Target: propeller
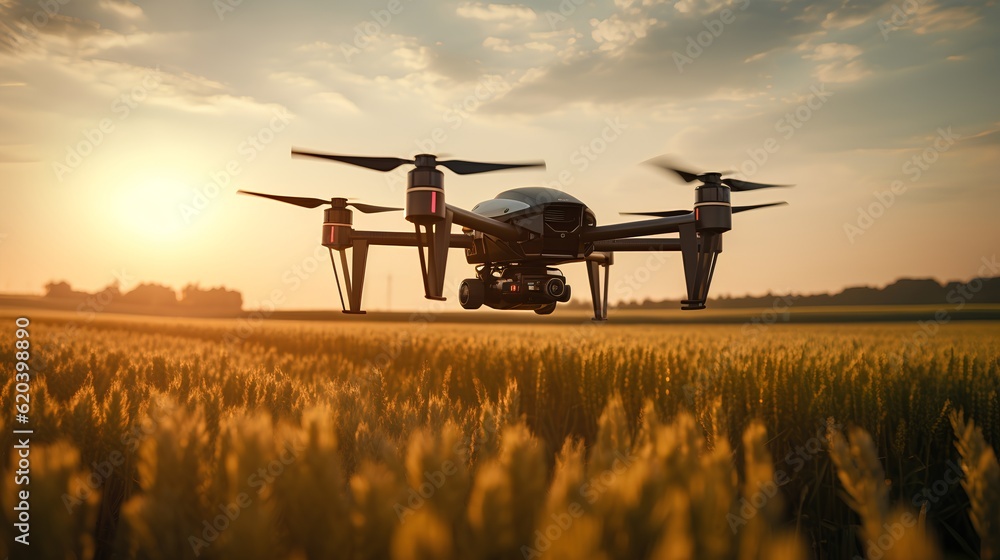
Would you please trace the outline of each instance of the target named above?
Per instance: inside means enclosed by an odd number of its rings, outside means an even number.
[[[505,163],[489,163],[460,160],[453,160],[437,161],[435,155],[418,155],[416,160],[388,157],[375,157],[351,156],[292,149],[292,156],[312,157],[336,161],[383,172],[391,171],[405,164],[411,164],[434,167],[440,165],[459,175],[482,173],[509,169],[535,167],[545,167],[545,162]]]
[[[414,163],[414,161],[399,158],[389,157],[375,157],[351,156],[304,151],[293,148],[291,152],[293,156],[299,156],[312,157],[337,161],[378,171],[385,172],[391,171],[402,165],[409,163]]]
[[[443,172],[436,169],[439,165],[459,175],[476,174],[518,168],[545,167],[545,162],[503,163],[489,163],[460,160],[438,160],[438,155],[418,154],[412,159],[389,157],[377,157],[355,156],[317,152],[294,148],[291,155],[331,160],[382,172],[388,172],[408,164],[416,167],[408,173],[407,185],[406,219],[414,225],[426,298],[434,300],[443,300],[445,271],[450,244],[454,210],[450,209],[444,202]],[[355,204],[354,208],[364,211],[382,211],[394,209]],[[317,204],[315,198],[298,201],[284,200],[292,203]]]
[[[737,192],[761,189],[766,188],[788,188],[794,185],[782,184],[767,184],[750,182],[732,178],[725,178],[720,181],[731,188],[731,190]]]
[[[781,201],[782,202],[767,203],[754,205],[740,206],[733,206],[732,211],[734,214],[737,213],[750,210],[768,207],[779,206],[787,205],[787,202]]]
[[[721,178],[722,175],[728,175],[734,171],[708,172],[699,174],[677,168],[672,165],[661,160],[651,160],[647,162],[666,171],[672,172],[680,177],[684,181],[689,183],[697,180],[706,183],[720,183],[725,185],[735,192],[739,192],[767,188],[790,187],[794,185],[756,183],[732,178]]]
[[[275,195],[255,192],[239,190],[238,193],[256,196],[278,201],[306,208],[315,208],[329,204],[333,205],[334,199],[327,200],[315,198]],[[339,199],[344,201],[345,206],[352,206],[356,209],[364,213],[376,213],[402,210],[402,208],[386,207],[355,202],[349,202],[344,199]]]
[[[666,171],[674,173],[684,181],[688,183],[700,180],[703,184],[697,188],[698,195],[696,201],[703,200],[702,195],[705,187],[720,187],[725,184],[731,191],[737,192],[780,187],[792,187],[788,185],[757,183],[721,176],[733,173],[732,171],[697,173],[681,169],[661,157],[652,159],[646,162]],[[688,210],[669,210],[667,211],[643,212],[632,212],[620,213],[624,215],[634,215],[660,217],[671,217],[682,216],[692,212]],[[732,214],[755,209],[788,204],[784,202],[769,203],[745,206],[731,206]],[[704,200],[719,201],[718,195],[707,195]],[[727,193],[722,200],[728,203],[729,197]]]
[[[667,210],[669,211],[647,212],[621,212],[620,215],[636,215],[640,216],[669,217],[680,216],[690,214],[692,210]],[[732,206],[732,213],[737,213],[755,209],[776,206],[787,205],[787,202],[774,202],[754,205],[740,206]]]
[[[660,217],[671,217],[685,215],[691,213],[691,210],[668,210],[670,211],[647,212],[620,212],[619,215],[647,216]]]

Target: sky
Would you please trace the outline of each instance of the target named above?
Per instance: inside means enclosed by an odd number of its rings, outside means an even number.
[[[1000,144],[1000,16],[996,2],[887,1],[554,0],[512,3],[393,0],[337,1],[163,0],[0,0],[0,292],[40,293],[47,282],[61,279],[90,292],[117,280],[125,290],[139,283],[222,285],[243,293],[246,308],[339,308],[328,256],[320,244],[322,213],[237,194],[238,189],[311,197],[351,197],[373,204],[403,206],[406,171],[384,174],[325,161],[290,158],[291,147],[348,154],[407,157],[426,152],[479,161],[546,160],[547,169],[460,176],[446,172],[447,201],[468,209],[508,188],[540,185],[560,188],[589,204],[601,225],[627,220],[618,212],[691,208],[694,188],[643,162],[663,154],[698,171],[734,169],[737,178],[796,186],[733,194],[734,205],[786,200],[790,205],[737,214],[715,272],[712,295],[833,292],[850,285],[884,285],[902,276],[965,280],[992,270],[1000,238],[1000,190],[995,183]],[[424,301],[415,248],[375,248],[370,252],[364,304],[367,309],[458,310],[455,286],[474,273],[459,249],[450,254],[445,304]],[[617,254],[610,285],[611,301],[683,296],[683,272],[678,254]],[[413,231],[400,213],[354,215],[356,228]],[[563,267],[578,299],[587,293],[583,264]]]

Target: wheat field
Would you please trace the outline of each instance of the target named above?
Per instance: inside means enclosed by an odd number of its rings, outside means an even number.
[[[996,456],[1000,418],[1000,325],[990,323],[946,324],[928,337],[918,324],[780,325],[749,329],[742,325],[449,325],[424,316],[402,323],[350,323],[165,320],[49,314],[31,323],[31,545],[16,544],[14,414],[3,415],[3,556],[42,558],[413,558],[617,559],[1000,558],[1000,476]],[[4,371],[14,372],[13,314],[0,345]],[[2,410],[14,411],[15,380],[6,376]]]

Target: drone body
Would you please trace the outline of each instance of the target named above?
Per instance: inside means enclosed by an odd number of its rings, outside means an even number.
[[[540,314],[550,314],[559,302],[569,301],[571,291],[562,274],[554,265],[585,260],[592,249],[580,236],[584,228],[596,225],[595,215],[585,204],[568,194],[551,188],[528,187],[504,191],[493,199],[474,206],[471,211],[482,216],[515,226],[528,234],[527,240],[511,243],[471,229],[466,234],[472,236],[473,244],[464,251],[469,264],[477,265],[477,277],[464,280],[459,289],[459,301],[465,309],[476,309],[484,305],[496,309],[528,309]]]
[[[366,214],[400,209],[349,202],[346,198],[315,199],[242,192],[309,208],[325,205],[322,244],[329,249],[344,313],[360,313],[368,250],[371,245],[415,246],[418,250],[426,298],[441,301],[449,249],[463,248],[469,264],[475,265],[476,276],[463,281],[458,292],[463,309],[482,308],[532,310],[539,314],[552,314],[558,303],[569,301],[572,292],[557,265],[585,262],[595,320],[607,319],[609,269],[616,251],[681,251],[688,296],[681,309],[704,309],[718,254],[722,251],[721,235],[732,228],[732,213],[783,203],[733,207],[730,202],[730,192],[778,186],[722,178],[720,173],[692,174],[659,164],[688,182],[699,180],[704,183],[696,188],[695,209],[644,213],[654,218],[598,227],[594,212],[575,197],[556,189],[536,187],[510,189],[467,210],[446,203],[441,165],[460,175],[526,167],[543,167],[545,163],[495,164],[457,160],[439,161],[434,155],[420,154],[412,160],[334,155],[293,150],[292,154],[333,160],[385,172],[409,163],[415,166],[408,174],[405,219],[414,225],[414,232],[363,231],[354,229],[352,207]],[[345,303],[334,251],[338,251],[348,299]],[[679,237],[647,237],[675,232]],[[452,225],[462,226],[462,233],[452,233]]]

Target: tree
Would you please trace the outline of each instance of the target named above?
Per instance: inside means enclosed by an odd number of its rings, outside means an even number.
[[[127,304],[145,306],[173,306],[178,303],[176,294],[172,288],[157,284],[150,283],[148,284],[141,284],[131,291],[126,293],[121,296],[122,303]]]
[[[76,296],[83,295],[73,291],[69,283],[65,281],[60,281],[58,282],[49,282],[44,287],[46,291],[45,297],[56,298],[70,298]]]
[[[239,312],[242,308],[242,295],[237,291],[233,291],[220,287],[208,289],[202,289],[196,284],[189,284],[182,289],[181,305],[202,309],[223,310]]]

